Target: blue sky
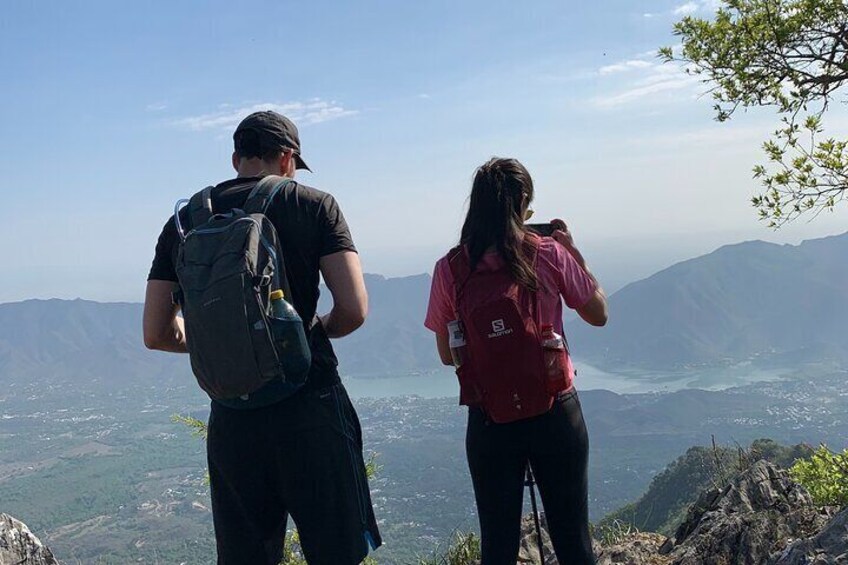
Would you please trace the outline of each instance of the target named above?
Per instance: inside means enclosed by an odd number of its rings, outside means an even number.
[[[303,153],[315,172],[298,179],[336,195],[348,217],[367,271],[396,276],[424,272],[456,240],[474,168],[493,155],[517,157],[528,166],[537,184],[536,218],[565,217],[597,270],[612,288],[680,259],[741,239],[760,238],[787,242],[845,231],[847,213],[827,214],[811,225],[800,221],[774,234],[759,223],[747,202],[756,186],[750,179],[750,167],[759,161],[758,146],[777,123],[769,112],[752,112],[724,125],[715,124],[703,88],[674,67],[657,63],[656,47],[675,44],[670,27],[683,13],[709,15],[712,2],[636,1],[566,2],[436,1],[367,1],[353,2],[175,2],[37,1],[8,3],[0,15],[0,113],[0,186],[3,196],[0,302],[33,297],[81,297],[102,300],[140,300],[155,240],[176,199],[230,177],[231,129],[252,109],[275,108],[289,115],[300,125]],[[837,108],[829,123],[839,132],[848,130],[845,112]]]

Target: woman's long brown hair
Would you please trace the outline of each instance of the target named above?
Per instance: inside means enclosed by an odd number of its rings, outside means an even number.
[[[533,291],[537,290],[538,282],[534,267],[524,252],[523,243],[525,232],[523,215],[534,195],[533,183],[529,173],[523,165],[515,159],[494,158],[478,168],[474,178],[468,211],[461,233],[461,243],[467,245],[472,271],[476,266],[488,248],[494,247],[505,261],[515,281]]]

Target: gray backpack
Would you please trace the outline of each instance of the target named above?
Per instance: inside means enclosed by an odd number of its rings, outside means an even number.
[[[276,230],[264,213],[278,191],[294,181],[276,176],[265,176],[251,191],[242,209],[233,209],[225,213],[213,213],[211,201],[212,187],[208,187],[191,198],[177,203],[174,216],[180,240],[176,268],[180,288],[178,298],[184,317],[187,346],[193,371],[201,388],[214,400],[244,398],[274,379],[283,379],[292,393],[303,385],[311,364],[311,357],[302,320],[282,320],[271,317],[269,299],[271,290],[282,289],[288,302],[292,300],[283,257]],[[191,229],[186,233],[181,225],[179,207],[187,201]]]

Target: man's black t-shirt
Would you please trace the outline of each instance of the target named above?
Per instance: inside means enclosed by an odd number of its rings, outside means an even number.
[[[283,252],[294,307],[304,320],[309,321],[315,317],[319,294],[319,261],[321,257],[343,251],[356,251],[348,226],[336,201],[331,195],[300,184],[289,183],[271,202],[266,214],[277,230]],[[313,363],[305,389],[312,390],[338,383],[337,361],[331,345],[319,324],[309,334]],[[172,216],[165,225],[159,238],[148,280],[178,281],[175,270],[179,239]],[[259,177],[233,179],[217,185],[212,192],[212,205],[214,213],[223,213],[242,206]],[[179,217],[185,230],[192,228],[187,212],[184,208]]]

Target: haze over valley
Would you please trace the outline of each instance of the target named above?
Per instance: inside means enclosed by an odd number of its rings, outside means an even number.
[[[676,265],[621,289],[610,298],[614,315],[606,329],[588,328],[570,318],[566,325],[578,367],[578,385],[591,437],[591,518],[596,521],[639,497],[657,473],[693,445],[707,445],[713,436],[727,446],[767,437],[786,444],[826,442],[840,448],[848,431],[848,409],[845,331],[848,279],[848,233],[792,246],[752,242],[732,245]],[[208,563],[213,551],[203,443],[170,417],[176,413],[205,419],[209,402],[195,384],[184,357],[148,352],[140,342],[140,304],[53,300],[0,304],[0,495],[5,511],[22,517],[63,559]],[[427,275],[395,278],[367,276],[372,313],[362,330],[336,344],[346,382],[361,416],[367,452],[375,453],[381,469],[371,488],[387,544],[380,552],[381,563],[407,563],[414,555],[428,553],[455,529],[474,530],[476,521],[464,453],[464,409],[457,406],[455,377],[437,362],[432,334],[421,326],[431,281]]]

